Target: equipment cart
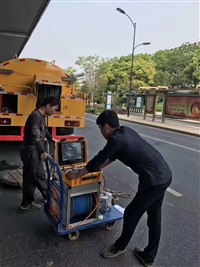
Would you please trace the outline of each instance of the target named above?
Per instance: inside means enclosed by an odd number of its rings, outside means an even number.
[[[69,240],[74,240],[78,239],[80,230],[82,230],[104,224],[106,230],[111,230],[112,227],[115,221],[123,219],[123,208],[117,205],[112,205],[111,199],[112,195],[102,193],[103,181],[93,174],[90,176],[83,177],[77,186],[72,183],[71,185],[66,184],[63,179],[63,168],[58,165],[54,160],[55,159],[49,157],[46,163],[47,175],[47,182],[48,186],[47,191],[47,202],[44,206],[44,211],[55,231],[59,235],[68,235]]]

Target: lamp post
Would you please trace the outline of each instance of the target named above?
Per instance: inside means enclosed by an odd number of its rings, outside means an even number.
[[[131,65],[130,78],[130,82],[129,93],[127,105],[127,116],[131,115],[130,114],[130,103],[131,97],[132,85],[133,75],[134,59],[134,54],[135,50],[138,46],[145,45],[150,45],[150,42],[146,42],[139,44],[136,46],[135,45],[136,28],[136,23],[133,22],[129,15],[127,15],[125,11],[120,8],[116,8],[117,11],[127,16],[131,22],[133,26],[134,30],[133,35],[133,41],[132,52]]]

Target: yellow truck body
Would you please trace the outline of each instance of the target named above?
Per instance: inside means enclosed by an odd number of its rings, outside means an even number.
[[[74,127],[79,127],[83,128],[85,125],[85,111],[86,95],[80,92],[76,92],[74,87],[75,77],[72,75],[68,75],[63,69],[52,63],[42,60],[27,58],[16,59],[13,59],[0,64],[0,141],[19,141],[23,140],[23,132],[25,123],[28,116],[44,98],[53,95],[59,99],[60,103],[60,107],[56,114],[48,118],[47,124],[51,133],[54,138],[60,139],[64,136],[73,133]]]

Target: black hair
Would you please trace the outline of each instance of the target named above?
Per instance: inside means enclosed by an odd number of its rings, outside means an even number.
[[[57,106],[55,105],[59,106],[59,101],[56,97],[52,96],[50,96],[45,98],[40,102],[42,103],[37,103],[36,107],[38,108],[40,107],[44,107],[49,104],[49,105],[53,106]]]
[[[119,123],[119,119],[117,115],[114,111],[110,110],[106,110],[102,112],[99,116],[96,121],[97,125],[105,126],[104,125],[104,124],[108,124],[110,127],[115,128],[119,127],[120,126]]]

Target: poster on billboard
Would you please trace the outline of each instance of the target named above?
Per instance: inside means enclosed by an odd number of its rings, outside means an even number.
[[[110,91],[108,91],[107,94],[106,109],[111,109],[112,103],[112,92]]]
[[[182,96],[178,95],[180,96],[167,96],[166,98],[166,102],[165,115],[167,116],[174,117],[191,118],[196,119],[200,119],[200,97],[199,95],[195,96]]]
[[[142,97],[137,97],[136,106],[137,108],[141,108],[142,106]]]
[[[130,101],[130,107],[135,107],[136,106],[136,102],[137,98],[135,96],[131,96]]]
[[[147,96],[146,98],[145,111],[146,113],[153,114],[153,110],[154,100],[154,96]]]

